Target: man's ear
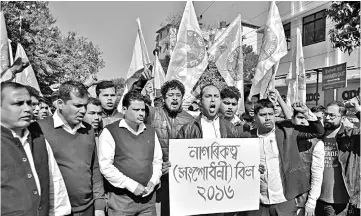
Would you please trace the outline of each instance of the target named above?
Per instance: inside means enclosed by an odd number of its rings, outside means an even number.
[[[58,105],[58,109],[61,110],[62,110],[65,105],[65,103],[62,99],[58,99],[56,102]]]

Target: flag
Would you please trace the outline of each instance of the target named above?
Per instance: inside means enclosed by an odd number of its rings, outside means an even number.
[[[7,32],[5,20],[3,11],[1,9],[0,13],[1,31],[1,46],[0,50],[1,52],[0,56],[1,60],[0,65],[1,63],[1,73],[5,71],[11,66],[9,50],[9,46]]]
[[[241,98],[239,102],[238,112],[244,112],[244,99],[243,88],[244,84],[243,79],[243,63],[242,40],[242,34],[241,15],[238,15],[237,17],[228,27],[218,38],[217,40],[208,51],[210,61],[215,61],[217,67],[220,73],[225,80],[228,86],[234,86],[238,88],[241,94]]]
[[[292,60],[286,80],[286,83],[288,87],[287,98],[287,105],[290,106],[294,103],[297,102],[302,102],[306,103],[306,81],[305,76],[304,59],[302,43],[302,38],[300,29],[297,27],[296,39],[297,41]]]
[[[271,3],[267,21],[264,30],[264,34],[258,62],[254,78],[252,80],[252,84],[249,96],[249,101],[253,95],[260,93],[260,98],[266,97],[267,89],[274,89],[274,82],[280,59],[287,54],[287,45],[283,27],[281,19],[279,13],[278,8],[273,0]]]
[[[177,37],[177,41],[174,49],[172,53],[166,77],[167,81],[175,79],[183,83],[185,87],[185,92],[184,99],[185,103],[182,105],[190,104],[194,97],[192,96],[191,92],[194,85],[195,85],[199,78],[206,68],[208,64],[208,61],[206,53],[206,45],[203,39],[201,30],[199,26],[196,14],[194,8],[192,1],[187,1],[180,25]]]
[[[31,64],[29,66],[24,69],[21,73],[17,73],[15,78],[15,82],[25,85],[31,86],[32,87],[39,91],[40,95],[41,93],[38,82]],[[19,42],[17,45],[17,50],[16,52],[15,59],[20,58],[18,57],[23,58],[29,61],[24,49],[23,48]]]
[[[138,29],[137,32],[132,58],[129,69],[127,74],[124,91],[120,101],[117,108],[120,113],[122,109],[122,101],[124,97],[124,96],[130,89],[134,82],[138,80],[141,77],[142,73],[147,66],[150,65],[150,61],[147,49],[143,35],[139,18],[137,18]]]
[[[155,57],[155,61],[153,69],[154,83],[154,88],[155,96],[158,97],[161,95],[160,92],[160,90],[162,86],[165,82],[166,80],[164,71],[162,66],[159,60],[157,53],[156,53]]]
[[[9,54],[10,65],[13,65],[14,61],[13,60],[12,48],[11,43],[12,42],[9,38],[8,40]]]

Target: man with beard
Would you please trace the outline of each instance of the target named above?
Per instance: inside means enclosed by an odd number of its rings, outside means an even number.
[[[103,109],[102,120],[102,127],[106,127],[105,126],[114,122],[122,118],[123,118],[123,114],[119,113],[115,105],[116,97],[116,92],[114,83],[111,81],[102,81],[97,84],[96,89],[96,94],[98,98],[101,103]]]
[[[40,120],[45,118],[49,116],[50,116],[50,112],[49,105],[48,105],[43,97],[39,98],[39,110],[38,119]]]
[[[58,103],[59,107],[52,117],[37,121],[40,126],[46,139],[49,143],[54,153],[55,158],[58,164],[66,185],[72,208],[72,215],[83,216],[104,216],[105,205],[104,194],[103,179],[99,169],[99,164],[95,139],[95,133],[93,128],[87,123],[82,121],[85,114],[88,101],[88,91],[82,83],[75,81],[68,81],[61,84],[59,91],[59,96]]]
[[[222,90],[220,94],[221,95],[221,99],[222,101],[220,107],[220,115],[222,115],[225,119],[229,121],[238,129],[242,131],[249,131],[250,129],[249,125],[245,124],[244,121],[240,120],[238,116],[236,114],[238,106],[238,102],[241,96],[240,92],[239,91],[236,87],[232,86],[231,87],[227,87]]]
[[[297,103],[293,105],[294,110],[303,113],[309,122],[309,126],[295,125],[291,121],[275,122],[275,117],[274,104],[268,99],[262,99],[256,103],[254,110],[255,112],[255,117],[258,127],[250,131],[252,137],[264,138],[260,145],[260,165],[263,169],[260,176],[260,206],[258,211],[251,212],[250,215],[269,216],[283,215],[292,216],[296,215],[297,210],[295,198],[305,193],[310,190],[310,183],[307,175],[309,171],[307,167],[303,162],[300,155],[297,144],[299,140],[321,137],[324,132],[322,125],[303,103]]]
[[[84,116],[84,121],[91,125],[95,131],[96,141],[99,136],[102,129],[101,127],[102,117],[102,112],[103,114],[101,103],[98,99],[91,97],[90,96],[87,106],[87,110]]]
[[[185,124],[193,120],[193,117],[188,113],[182,109],[182,103],[185,90],[184,86],[179,80],[171,80],[166,82],[165,82],[161,88],[161,92],[164,102],[163,107],[155,107],[147,106],[149,110],[149,114],[146,122],[155,128],[161,145],[163,156],[163,165],[162,169],[163,175],[161,178],[161,188],[157,192],[157,202],[161,202],[161,216],[169,216],[169,181],[168,172],[170,167],[170,163],[168,159],[169,149],[169,139],[175,139],[181,127]],[[140,93],[148,79],[146,78],[151,76],[144,74],[132,87],[132,91],[136,91]]]
[[[346,117],[346,110],[345,105],[341,102],[335,101],[328,104],[324,113],[324,126],[326,131],[323,140],[325,144],[325,167],[323,175],[323,180],[321,194],[316,206],[316,215],[334,216],[346,211],[346,207],[349,202],[349,215],[360,215],[360,129],[345,127],[342,123]],[[361,109],[359,103],[356,99],[348,101],[356,108],[358,118],[360,118],[360,113]]]

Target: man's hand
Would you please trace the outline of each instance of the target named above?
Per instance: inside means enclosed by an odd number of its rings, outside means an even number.
[[[97,78],[95,74],[90,74],[85,80],[83,83],[86,87],[91,87],[93,85],[97,84],[98,79]]]
[[[16,60],[10,68],[10,71],[14,74],[21,73],[25,68],[29,66],[29,61],[24,58],[20,58],[20,57],[16,59]]]
[[[152,66],[150,65],[146,67],[149,67],[147,68],[145,68],[143,72],[142,71],[142,76],[147,80],[151,80],[153,78],[152,75]]]
[[[355,97],[353,98],[348,101],[347,101],[345,105],[349,104],[350,106],[354,108],[356,112],[360,112],[361,110],[360,103],[357,97]]]
[[[136,196],[140,196],[146,193],[146,190],[144,186],[140,184],[139,183],[137,187],[134,192],[134,193]]]
[[[259,166],[259,170],[260,174],[264,174],[265,170],[265,169],[264,165],[260,164]]]
[[[171,168],[171,164],[168,160],[167,162],[163,162],[162,165],[162,174],[164,175],[168,173],[169,171],[170,166]]]
[[[268,95],[268,99],[272,102],[275,103],[277,100],[277,95],[276,91],[278,90],[270,90]]]
[[[293,109],[301,113],[306,114],[308,112],[309,108],[302,102],[297,102],[293,104],[292,107]]]
[[[150,181],[149,181],[146,188],[145,187],[146,191],[146,193],[142,196],[145,197],[149,195],[154,191],[155,185]]]
[[[315,209],[313,209],[309,207],[308,208],[306,204],[305,209],[305,216],[314,216],[315,214]]]
[[[103,210],[95,210],[95,212],[94,216],[105,216],[105,211]]]

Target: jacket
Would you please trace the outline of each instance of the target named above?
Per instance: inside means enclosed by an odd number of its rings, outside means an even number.
[[[339,150],[338,158],[342,168],[342,174],[346,188],[350,198],[350,203],[360,209],[361,206],[360,201],[360,128],[354,128],[344,127],[342,124],[341,127],[335,138],[337,142],[338,146],[338,152]],[[357,116],[359,117],[359,113]]]
[[[202,138],[203,134],[202,131],[201,120],[202,114],[200,114],[197,118],[190,122],[184,125],[183,125],[178,134],[178,139],[193,139]],[[235,127],[231,122],[221,117],[219,117],[220,129],[221,138],[245,138],[250,137],[252,136],[248,133],[243,132],[242,129],[238,130]]]
[[[281,122],[276,122],[275,129],[277,144],[279,151],[279,155],[281,162],[282,166],[280,171],[282,171],[285,177],[284,182],[284,194],[286,199],[289,200],[296,198],[297,196],[306,192],[310,190],[310,186],[309,175],[309,167],[303,163],[300,154],[297,143],[301,140],[308,139],[323,137],[324,129],[320,121],[309,121],[309,126],[295,125],[289,120],[286,120]],[[253,137],[257,137],[257,129],[253,129],[249,132]]]
[[[177,133],[181,128],[185,124],[192,121],[194,119],[187,111],[181,110],[176,116],[172,117],[170,116],[164,107],[149,107],[149,115],[147,121],[147,123],[151,125],[155,129],[161,145],[163,156],[163,161],[168,161],[169,149],[169,139],[173,139],[177,138]]]

